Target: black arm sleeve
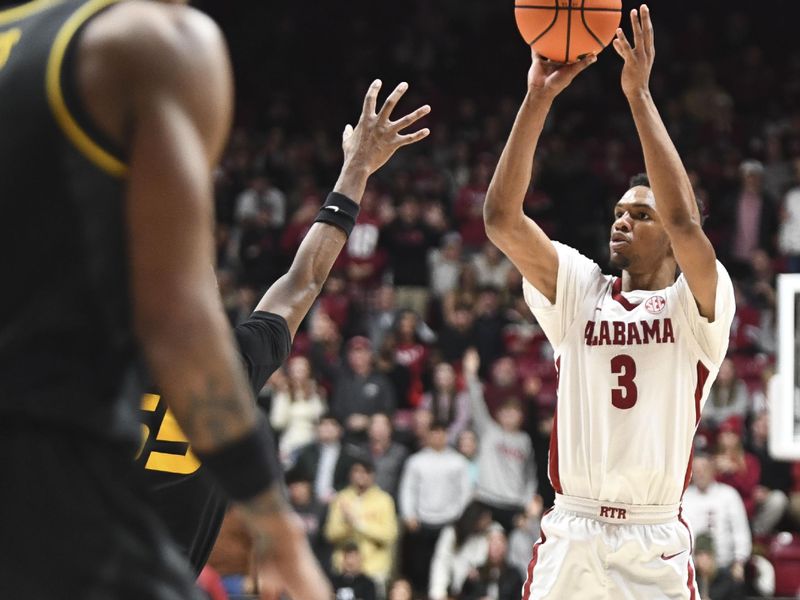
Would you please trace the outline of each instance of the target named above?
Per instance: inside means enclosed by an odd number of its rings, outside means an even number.
[[[256,311],[247,320],[235,327],[234,333],[239,349],[252,388],[257,395],[269,378],[283,363],[288,358],[291,348],[291,335],[287,324],[284,318],[272,313]]]

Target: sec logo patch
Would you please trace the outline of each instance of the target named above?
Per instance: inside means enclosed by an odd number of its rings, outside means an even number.
[[[663,311],[666,305],[666,301],[665,298],[659,295],[650,297],[646,302],[645,305],[646,310],[652,314],[657,314]]]

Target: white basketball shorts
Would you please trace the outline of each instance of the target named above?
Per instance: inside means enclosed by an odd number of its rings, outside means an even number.
[[[541,523],[541,537],[534,546],[523,590],[523,600],[699,600],[692,557],[692,539],[689,527],[679,516],[679,506],[643,506],[601,502],[557,495],[554,509],[545,514]]]

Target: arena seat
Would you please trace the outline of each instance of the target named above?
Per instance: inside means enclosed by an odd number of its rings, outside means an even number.
[[[775,569],[775,594],[779,596],[786,596],[795,597],[800,591],[800,535],[786,532],[782,532],[774,537],[769,547],[769,559]]]

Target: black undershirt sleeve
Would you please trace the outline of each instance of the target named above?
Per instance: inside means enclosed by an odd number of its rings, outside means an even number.
[[[257,394],[269,378],[285,361],[288,357],[291,349],[291,336],[288,325],[283,317],[272,313],[261,311],[256,311],[245,321],[234,328],[234,333],[245,368],[253,391]]]

